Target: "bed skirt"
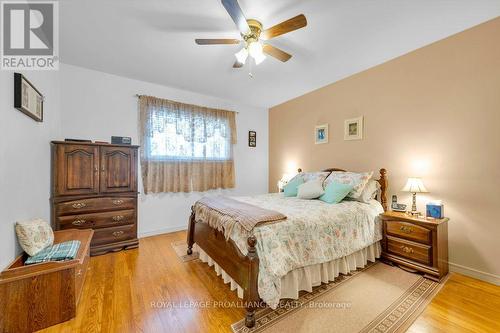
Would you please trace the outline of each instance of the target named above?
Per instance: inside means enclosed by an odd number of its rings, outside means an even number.
[[[375,262],[376,259],[380,257],[382,251],[380,241],[347,256],[324,263],[298,268],[286,274],[281,280],[281,293],[280,299],[285,298],[298,299],[300,291],[312,292],[312,288],[332,281],[341,274],[346,274],[359,268],[365,267],[368,261]],[[195,244],[193,249],[199,253],[199,257],[201,261],[206,263],[216,271],[217,275],[223,279],[224,283],[229,284],[232,291],[237,290],[237,294],[239,298],[243,298],[243,290],[221,267],[200,248]]]

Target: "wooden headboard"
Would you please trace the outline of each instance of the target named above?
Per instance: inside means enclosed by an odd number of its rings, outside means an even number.
[[[381,168],[379,171],[381,177],[377,180],[381,186],[380,197],[379,199],[383,207],[384,211],[388,211],[386,193],[388,185],[388,181],[386,176],[387,172],[385,168]]]
[[[384,211],[387,211],[387,202],[386,193],[388,185],[388,181],[386,176],[387,172],[385,168],[381,168],[379,171],[380,175],[379,179],[377,181],[379,182],[380,186],[380,198],[378,198],[380,202],[383,207]],[[334,171],[346,172],[346,170],[337,168],[327,168],[329,169],[324,169],[323,172],[330,172],[330,173]],[[300,167],[297,171],[301,174],[302,170]]]

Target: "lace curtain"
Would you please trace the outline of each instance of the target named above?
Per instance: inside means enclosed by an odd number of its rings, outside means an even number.
[[[145,193],[206,191],[212,189],[234,187],[234,167],[232,146],[236,143],[236,129],[234,112],[180,103],[164,99],[148,96],[139,96],[140,117],[141,155],[142,176]]]

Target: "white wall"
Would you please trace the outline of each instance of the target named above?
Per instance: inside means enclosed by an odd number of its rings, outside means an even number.
[[[239,111],[237,119],[238,142],[235,147],[236,189],[223,192],[228,195],[247,195],[267,192],[268,169],[268,116],[267,109],[252,107],[199,94],[117,76],[70,65],[62,65],[60,70],[61,74],[61,103],[62,107],[61,138],[75,138],[96,140],[109,142],[112,135],[131,136],[134,144],[139,144],[138,129],[138,111],[136,94],[145,94],[182,102]],[[190,207],[204,193],[176,194],[148,195],[140,194],[139,199],[139,235],[144,236],[186,228]],[[257,148],[248,148],[248,130],[257,130]],[[143,192],[141,179],[139,181],[139,191]]]
[[[257,108],[194,93],[107,74],[78,67],[62,64],[59,72],[38,71],[26,72],[27,77],[46,97],[44,108],[44,123],[36,122],[13,107],[13,72],[0,71],[0,130],[3,138],[0,142],[0,244],[0,269],[4,268],[20,251],[15,234],[14,221],[40,217],[49,221],[50,215],[50,141],[69,137],[108,141],[112,135],[132,136],[134,143],[138,143],[138,115],[136,93],[152,95],[188,103],[237,110],[238,143],[235,147],[236,189],[223,192],[229,195],[243,195],[267,192],[268,164],[268,120],[267,109]],[[183,194],[139,195],[139,235],[144,236],[186,228],[190,207],[202,193]],[[257,130],[257,148],[248,148],[247,143],[248,130]],[[139,187],[142,192],[142,181],[139,179]]]
[[[44,105],[44,121],[40,124],[13,107],[13,72],[7,71],[0,71],[0,132],[2,136],[0,144],[0,269],[2,269],[12,261],[20,250],[16,239],[14,227],[15,221],[40,217],[49,220],[50,207],[49,203],[50,191],[50,140],[59,136],[60,125],[59,102],[59,72],[39,71],[22,72],[46,97]]]

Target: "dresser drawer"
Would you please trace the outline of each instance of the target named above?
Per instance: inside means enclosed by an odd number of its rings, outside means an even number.
[[[387,251],[390,253],[427,265],[432,266],[432,250],[431,246],[424,245],[408,241],[398,238],[387,236]]]
[[[431,237],[432,233],[429,229],[410,223],[399,221],[386,221],[386,230],[387,234],[410,240],[411,240],[425,244],[431,245],[432,240]]]
[[[82,199],[55,204],[55,212],[56,216],[67,215],[73,215],[82,213],[86,213],[99,211],[114,210],[131,209],[135,208],[135,198],[123,197],[102,197],[98,198]]]
[[[124,225],[126,226],[114,227],[112,228],[96,229],[93,237],[91,245],[96,246],[94,245],[108,244],[116,242],[119,242],[132,239],[137,238],[136,232],[135,225]]]
[[[55,218],[61,229],[80,228],[84,229],[91,228],[98,228],[116,226],[135,223],[136,215],[135,210],[132,209],[128,210],[124,210],[96,213],[62,216]]]

